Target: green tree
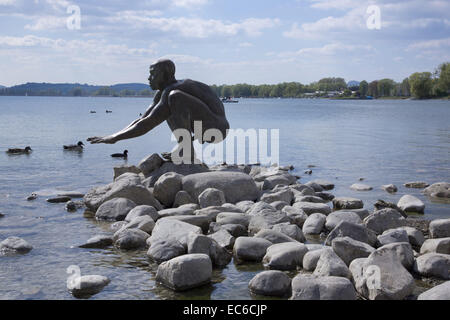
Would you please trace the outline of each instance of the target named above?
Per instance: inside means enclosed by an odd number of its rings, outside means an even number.
[[[402,81],[401,86],[401,95],[404,96],[411,96],[411,94],[409,80],[410,79],[406,78]]]
[[[411,94],[416,98],[421,99],[427,98],[431,96],[433,82],[432,81],[432,74],[429,72],[416,72],[409,77],[409,81],[411,90]]]
[[[436,93],[439,95],[449,95],[450,93],[450,62],[448,62],[440,65],[436,71],[437,82],[436,85]]]
[[[359,88],[360,96],[362,97],[366,97],[368,92],[368,86],[369,86],[367,81],[364,80],[360,82]]]
[[[392,90],[394,89],[395,83],[392,79],[382,79],[378,81],[378,95],[382,97],[387,97],[392,95]]]
[[[378,93],[378,81],[375,80],[375,81],[370,82],[368,88],[368,95],[373,97],[376,98],[379,96]]]

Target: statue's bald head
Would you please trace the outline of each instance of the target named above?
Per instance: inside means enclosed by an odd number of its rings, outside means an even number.
[[[151,65],[151,67],[156,68],[157,68],[167,76],[170,77],[175,77],[175,71],[176,71],[174,62],[168,59],[159,59]]]

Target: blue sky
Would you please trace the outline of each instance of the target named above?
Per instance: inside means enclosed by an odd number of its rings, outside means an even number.
[[[167,57],[176,61],[178,78],[190,78],[210,84],[250,83],[254,84],[296,81],[307,83],[329,76],[339,76],[348,80],[371,80],[389,78],[399,81],[416,71],[433,71],[441,62],[450,61],[450,0],[378,0],[374,1],[348,0],[157,0],[124,1],[114,0],[91,1],[87,0],[0,0],[0,84],[9,86],[26,82],[76,82],[94,84],[109,84],[129,82],[146,82],[149,63],[160,57]],[[370,16],[366,10],[371,4],[380,8],[381,29],[369,29],[366,23]],[[80,29],[67,28],[67,21],[73,11],[67,12],[68,7],[77,5],[82,13]]]

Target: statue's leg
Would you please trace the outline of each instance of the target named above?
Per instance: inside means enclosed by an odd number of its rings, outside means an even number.
[[[229,129],[229,124],[225,117],[217,115],[211,111],[211,108],[198,98],[179,90],[173,90],[169,96],[169,106],[171,115],[167,121],[170,128],[173,131],[180,128],[188,130],[192,135],[194,132],[194,121],[202,121],[202,136],[208,129],[215,129],[220,130],[224,139],[226,136],[226,130]],[[217,143],[223,140],[220,139],[213,142]],[[201,141],[203,144],[205,141]]]

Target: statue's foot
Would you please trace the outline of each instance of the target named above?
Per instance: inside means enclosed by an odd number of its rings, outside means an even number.
[[[168,152],[165,152],[161,153],[162,158],[166,160],[167,161],[172,162],[172,153]]]

